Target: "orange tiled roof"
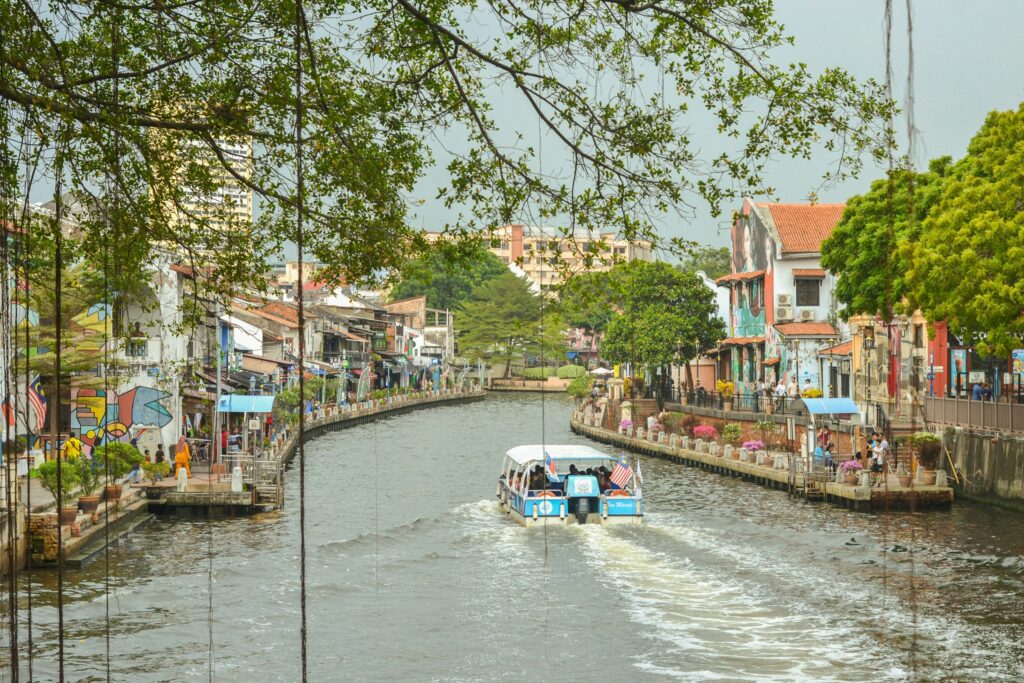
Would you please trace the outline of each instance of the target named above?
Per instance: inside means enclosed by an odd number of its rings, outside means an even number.
[[[852,354],[852,340],[851,340],[820,350],[818,355],[837,356],[848,356]]]
[[[262,307],[262,311],[278,318],[282,318],[294,323],[298,323],[298,312],[297,308],[290,305],[278,302],[271,302]]]
[[[824,278],[827,272],[823,269],[793,269],[793,276],[800,278]]]
[[[786,336],[837,336],[836,330],[831,323],[825,322],[793,322],[789,323],[780,323],[774,325],[775,329],[780,333]]]
[[[781,239],[783,253],[818,253],[822,242],[830,236],[834,228],[841,218],[846,204],[805,204],[759,203],[758,207],[769,210]]]
[[[763,343],[765,339],[763,336],[753,336],[749,337],[732,337],[724,339],[720,343],[721,346],[732,345],[746,345]]]
[[[716,284],[723,284],[731,282],[751,280],[762,276],[766,273],[763,269],[758,271],[754,271],[741,273],[735,273],[721,277],[715,280]]]
[[[770,358],[763,361],[762,366],[773,366],[780,363],[781,358]]]

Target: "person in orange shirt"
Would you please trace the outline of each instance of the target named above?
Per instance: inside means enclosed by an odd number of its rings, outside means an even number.
[[[186,438],[182,434],[177,443],[175,449],[175,469],[173,474],[176,478],[179,468],[184,467],[189,478],[192,477],[190,469],[190,450]]]

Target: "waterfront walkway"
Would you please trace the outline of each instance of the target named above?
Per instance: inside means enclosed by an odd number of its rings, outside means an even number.
[[[756,461],[733,459],[740,454],[737,448],[735,457],[727,457],[724,448],[698,441],[691,449],[688,442],[680,443],[673,438],[667,442],[642,438],[605,429],[588,422],[581,413],[575,411],[569,421],[572,431],[593,440],[628,450],[730,476],[737,477],[772,489],[783,489],[811,500],[821,500],[857,509],[884,509],[892,507],[946,507],[952,504],[954,495],[950,486],[927,486],[916,482],[909,487],[900,487],[897,477],[890,477],[879,486],[850,485],[836,482],[830,474],[808,474],[805,465],[799,457],[777,453],[770,464],[763,464]],[[776,467],[775,459],[780,455],[784,458],[786,467]]]

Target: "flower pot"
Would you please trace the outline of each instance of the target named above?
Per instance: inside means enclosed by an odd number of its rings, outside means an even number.
[[[935,485],[936,481],[936,470],[924,470],[922,474],[923,482],[924,486],[931,486]]]
[[[78,512],[78,507],[77,506],[64,507],[60,509],[59,517],[60,523],[63,526],[71,525],[75,522]]]
[[[846,485],[852,486],[856,486],[858,479],[858,475],[853,473],[847,473],[844,477],[844,481]]]
[[[97,510],[100,499],[100,495],[90,495],[88,496],[80,496],[78,503],[79,509],[86,514],[92,514]]]
[[[115,502],[120,500],[122,493],[122,485],[106,485],[104,488],[104,493],[106,501],[113,501]]]
[[[738,461],[741,459],[741,454],[740,450],[734,450],[732,454],[732,459]]]
[[[898,477],[900,487],[907,488],[911,487],[912,481],[912,477],[909,475],[903,475]]]
[[[733,403],[732,399],[723,399],[723,411],[728,412],[732,411],[733,407]]]

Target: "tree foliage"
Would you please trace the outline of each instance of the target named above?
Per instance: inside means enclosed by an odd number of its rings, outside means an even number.
[[[921,239],[913,246],[910,268],[906,276],[912,301],[932,320],[945,320],[961,337],[975,342],[980,352],[1005,356],[1013,349],[1021,347],[1024,334],[1024,230],[1024,104],[1015,111],[991,112],[969,145],[966,156],[954,165],[940,195],[923,223]]]
[[[474,361],[483,358],[495,358],[505,363],[505,376],[507,377],[513,361],[527,356],[544,354],[548,358],[564,358],[565,324],[553,309],[542,310],[540,297],[531,291],[526,281],[509,271],[478,286],[463,305],[460,318],[458,341],[460,355]]]
[[[475,287],[488,280],[508,272],[508,267],[496,256],[474,242],[463,254],[457,250],[458,246],[443,243],[421,256],[408,262],[398,272],[399,280],[390,293],[390,299],[394,301],[426,294],[428,307],[443,309],[457,309],[470,295]]]
[[[686,364],[701,351],[713,348],[725,335],[725,324],[719,317],[714,294],[696,274],[682,271],[665,263],[636,261],[625,266],[623,312],[609,323],[601,354],[614,362],[630,362],[654,367],[675,364]]]
[[[622,306],[624,277],[626,272],[626,264],[617,264],[607,271],[587,271],[578,273],[564,281],[559,291],[558,310],[569,326],[604,331]]]
[[[682,261],[681,267],[685,270],[692,272],[703,271],[710,279],[716,279],[730,273],[732,269],[731,253],[728,247],[713,247],[706,245],[698,245],[693,248]]]
[[[951,165],[950,157],[942,157],[931,162],[929,172],[912,174],[905,170],[894,171],[891,182],[883,178],[874,182],[866,194],[849,198],[841,220],[821,248],[823,267],[838,276],[834,297],[843,305],[841,315],[869,314],[888,319],[890,311],[905,312],[908,292],[905,276],[909,268],[912,251],[911,245],[920,238],[922,223],[940,196]],[[913,220],[908,220],[913,208]],[[911,185],[914,189],[911,203]]]
[[[358,281],[398,266],[424,239],[408,225],[416,189],[430,171],[437,199],[451,209],[454,234],[504,224],[525,216],[564,216],[573,228],[619,229],[627,238],[655,237],[652,216],[670,211],[685,213],[699,199],[716,211],[740,192],[765,193],[764,161],[777,155],[806,156],[819,144],[830,150],[843,174],[859,169],[863,150],[883,154],[890,104],[876,82],[860,82],[837,68],[814,73],[806,65],[778,63],[772,57],[790,42],[764,0],[696,0],[692,2],[457,2],[450,0],[308,0],[298,21],[295,3],[285,0],[209,0],[179,3],[0,0],[0,34],[7,49],[0,51],[0,121],[4,133],[1,214],[12,217],[27,176],[61,178],[67,190],[103,209],[81,221],[75,236],[82,251],[97,253],[116,244],[119,277],[142,271],[154,245],[172,246],[201,267],[211,289],[254,283],[285,242],[296,239],[296,111],[302,109],[305,235],[306,253],[329,267],[321,276]],[[259,207],[251,227],[244,220],[220,230],[217,220],[229,218],[228,204],[212,204],[211,214],[192,210],[187,195],[217,197],[227,178],[252,189]],[[705,110],[732,152],[708,155],[708,137],[693,131],[692,110]],[[528,112],[504,130],[491,110],[495,93],[502,93],[502,108]],[[539,125],[544,132],[544,151],[563,162],[538,172],[539,142],[525,137]],[[303,80],[295,92],[296,45],[301,45]]]

